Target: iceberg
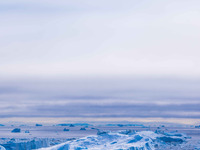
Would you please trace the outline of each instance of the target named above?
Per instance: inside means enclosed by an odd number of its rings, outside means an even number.
[[[34,126],[42,126],[42,124],[37,124]]]
[[[80,130],[86,130],[86,128],[80,128]]]
[[[0,150],[6,150],[4,147],[0,145]]]
[[[169,134],[169,135],[161,133],[156,133],[152,131],[143,131],[137,132],[129,130],[114,132],[108,131],[98,131],[97,135],[89,136],[71,141],[69,141],[50,147],[46,148],[42,148],[39,150],[82,150],[86,149],[91,150],[139,150],[154,150],[159,149],[159,150],[163,149],[163,150],[168,148],[168,146],[175,145],[174,143],[178,144],[182,144],[187,139],[184,134]]]
[[[63,131],[69,131],[69,129],[65,128],[64,127]]]
[[[30,133],[30,131],[29,130],[25,130],[25,133]]]
[[[62,123],[63,124],[58,124],[55,126],[68,126],[72,127],[77,126],[93,126],[91,124],[85,123],[76,123],[72,124]]]
[[[28,150],[37,149],[42,147],[46,147],[50,145],[49,142],[49,140],[47,139],[17,139],[14,138],[10,139],[5,139],[5,142],[7,143],[2,143],[0,149],[1,150]]]
[[[20,128],[16,128],[11,131],[13,133],[17,133],[21,132],[21,129]]]

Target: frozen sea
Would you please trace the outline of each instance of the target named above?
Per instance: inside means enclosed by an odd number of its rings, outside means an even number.
[[[132,124],[112,124],[102,124],[96,125],[88,124],[63,124],[47,126],[32,126],[28,125],[8,126],[0,126],[0,134],[1,136],[0,141],[1,149],[12,150],[25,150],[38,149],[42,148],[45,150],[54,150],[61,149],[65,150],[80,149],[132,149],[137,150],[170,149],[182,149],[187,150],[200,149],[200,128],[194,126],[174,125],[167,126],[162,124],[158,125],[154,125]],[[20,132],[12,132],[15,128],[20,129]]]

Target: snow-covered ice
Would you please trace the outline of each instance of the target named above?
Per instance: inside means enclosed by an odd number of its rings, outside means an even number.
[[[165,133],[157,133],[150,131],[143,131],[137,132],[129,130],[124,130],[126,131],[112,132],[107,132],[103,131],[101,132],[99,131],[97,135],[93,136],[89,136],[72,141],[70,141],[57,145],[47,148],[43,148],[39,150],[79,150],[83,149],[96,150],[115,150],[119,149],[124,150],[152,150],[164,148],[164,149],[168,149],[168,146],[171,146],[172,144],[176,145],[180,145],[185,142],[187,138],[184,134],[180,134],[172,133],[166,135]]]
[[[107,125],[94,125],[88,126],[82,125],[67,124],[67,127],[64,123],[64,125],[55,126],[27,126],[29,125],[23,126],[20,125],[16,126],[0,126],[0,141],[1,149],[12,150],[27,150],[38,149],[42,148],[42,150],[63,150],[82,149],[99,150],[126,149],[157,150],[200,150],[200,132],[199,128],[191,127],[174,126],[152,125],[150,126],[146,124],[145,126],[121,124],[113,125],[111,124]],[[21,132],[11,132],[12,130],[17,128],[21,128]],[[87,130],[79,130],[82,128]]]
[[[2,146],[0,146],[0,150],[7,150]]]

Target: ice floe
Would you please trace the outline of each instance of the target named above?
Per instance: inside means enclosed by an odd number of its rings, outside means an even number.
[[[152,131],[144,131],[136,132],[133,130],[126,130],[117,132],[103,131],[99,131],[98,130],[97,135],[89,136],[71,141],[66,142],[61,144],[46,148],[39,149],[42,150],[79,150],[83,149],[96,150],[115,150],[113,149],[120,150],[150,150],[163,149],[161,148],[167,149],[172,146],[176,145],[180,145],[184,142],[186,141],[187,137],[186,135],[178,133],[160,133],[157,131],[156,133]]]

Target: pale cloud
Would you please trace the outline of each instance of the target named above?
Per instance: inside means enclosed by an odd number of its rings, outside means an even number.
[[[200,21],[198,20],[200,12],[198,7],[200,2],[196,0],[188,1],[129,1],[125,2],[117,1],[61,1],[57,2],[53,1],[29,1],[19,0],[17,4],[16,1],[9,0],[0,3],[0,18],[2,21],[0,27],[0,69],[2,77],[15,76],[21,77],[30,76],[98,76],[110,76],[114,75],[125,76],[129,75],[136,76],[163,76],[186,77],[198,77],[200,74],[198,67],[200,63],[198,56],[200,55],[199,49]]]

